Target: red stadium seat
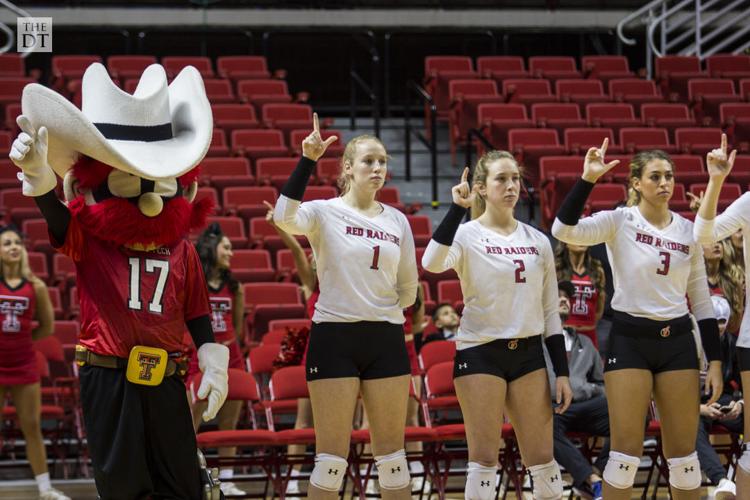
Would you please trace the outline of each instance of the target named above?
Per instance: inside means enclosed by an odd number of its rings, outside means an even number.
[[[77,273],[74,261],[66,255],[59,253],[55,253],[52,257],[52,276],[53,282],[71,284],[75,282]]]
[[[739,102],[742,97],[735,92],[733,80],[727,79],[693,79],[688,82],[688,96],[696,115],[700,119],[709,118],[715,122],[719,121],[719,108],[720,104],[730,102]]]
[[[454,361],[456,350],[456,342],[445,340],[438,340],[426,343],[420,351],[418,356],[420,367],[423,372],[427,372],[433,366],[439,363],[450,362]]]
[[[728,135],[731,142],[737,145],[742,142],[750,142],[750,103],[725,103],[720,105],[720,120]]]
[[[628,103],[591,103],[586,105],[586,113],[588,125],[592,127],[602,128],[611,128],[617,134],[621,128],[628,127],[636,127],[641,125],[641,121],[636,118],[633,106]]]
[[[696,125],[695,119],[687,106],[681,103],[646,103],[641,106],[641,115],[644,125],[651,127],[656,127],[667,128],[672,138],[674,138],[674,130],[681,127],[690,127]]]
[[[604,84],[613,79],[631,78],[635,77],[634,73],[629,69],[628,59],[624,56],[583,56],[581,59],[581,65],[585,78],[595,78],[601,80]]]
[[[248,130],[243,129],[232,131],[231,136],[232,150],[238,154],[254,160],[260,158],[288,156],[289,150],[285,144],[284,136],[281,130],[268,130],[270,129]]]
[[[269,331],[264,334],[261,338],[261,345],[266,344],[281,344],[284,338],[288,332],[282,329],[275,329],[271,327],[269,322]],[[282,320],[274,320],[273,322],[284,321]]]
[[[581,155],[585,155],[589,148],[594,147],[600,147],[605,138],[609,138],[609,145],[607,151],[607,155],[619,154],[622,149],[615,142],[615,138],[613,130],[608,128],[572,128],[564,130],[565,147],[570,154]]]
[[[663,128],[624,128],[620,130],[620,145],[627,153],[651,149],[660,149],[668,153],[674,153],[678,150],[670,144],[667,130]]]
[[[281,281],[290,281],[297,278],[298,272],[291,249],[284,248],[276,252],[276,265],[277,275]],[[312,250],[308,248],[309,249],[304,249],[305,253],[308,258],[312,254]]]
[[[564,79],[572,79],[581,78],[581,73],[577,70],[575,59],[571,57],[563,56],[533,56],[529,58],[529,70],[530,74],[539,78],[544,78],[553,81]]]
[[[422,268],[421,262],[425,249],[423,246],[417,246],[416,251],[417,265],[420,276],[423,279],[427,289],[426,297],[437,297],[437,287],[439,282],[450,280],[458,280],[458,275],[454,269],[449,269],[441,273],[432,273],[427,271]],[[429,314],[427,309],[425,314]],[[435,303],[431,305],[434,307]]]
[[[251,172],[251,168],[250,163],[247,158],[237,157],[218,157],[214,158],[205,158],[200,164],[200,172],[202,181],[215,187],[219,190],[232,186],[246,186],[254,184],[255,180]]]
[[[207,218],[207,226],[215,222],[219,224],[224,234],[230,241],[234,248],[245,248],[247,245],[247,237],[242,219],[238,217],[228,216],[211,216]]]
[[[270,401],[262,401],[266,411],[266,419],[270,430],[276,430],[275,427],[279,422],[277,417],[281,415],[292,415],[296,414],[297,408],[297,401],[301,398],[309,398],[304,366],[288,366],[279,369],[272,374],[269,386],[270,396]],[[298,433],[302,431],[307,435],[310,431],[306,429],[301,429],[298,431],[287,431],[287,433]]]
[[[22,226],[23,221],[27,219],[38,219],[42,217],[41,213],[32,197],[24,196],[19,188],[11,188],[0,191],[0,207],[3,207],[10,218],[18,227]]]
[[[289,93],[287,83],[282,80],[277,80],[265,79],[263,80],[243,80],[238,82],[237,87],[237,95],[243,101],[252,105],[260,112],[264,104],[273,103],[291,103],[292,97]]]
[[[7,52],[0,55],[0,77],[22,77],[26,76],[25,59],[20,53]]]
[[[286,157],[284,158],[262,158],[257,160],[256,165],[256,174],[260,185],[272,186],[279,191],[289,178],[299,161],[299,157]]]
[[[538,127],[555,129],[561,134],[564,129],[571,127],[586,127],[586,122],[582,119],[579,106],[572,103],[537,103],[531,105],[531,110],[532,120]]]
[[[663,92],[670,92],[677,93],[683,101],[688,96],[688,87],[687,83],[690,79],[697,78],[704,78],[709,75],[701,69],[700,58],[693,56],[665,56],[656,58],[655,69],[656,80],[661,85]]]
[[[302,202],[306,202],[316,200],[322,200],[334,198],[338,196],[338,192],[336,188],[332,186],[308,186],[305,191]]]
[[[743,186],[750,182],[750,155],[738,155],[735,160],[734,166],[730,174],[730,179],[732,182],[741,183]]]
[[[482,56],[477,58],[477,67],[479,75],[484,78],[490,78],[501,84],[503,80],[511,78],[526,78],[529,76],[525,66],[523,58],[518,56]]]
[[[22,114],[21,104],[19,103],[8,104],[5,108],[5,120],[4,124],[6,129],[11,131],[14,136],[18,134],[20,130],[17,125],[16,120],[17,117]]]
[[[740,89],[740,93],[743,99],[746,100],[750,100],[750,78],[746,78],[748,79],[742,79],[739,83]]]
[[[376,193],[376,199],[382,203],[393,207],[402,212],[405,212],[406,207],[401,201],[398,187],[385,186]]]
[[[48,226],[46,220],[42,218],[25,219],[21,225],[21,230],[25,237],[26,244],[29,249],[43,253],[52,254],[53,249],[49,239]]]
[[[203,187],[199,187],[196,195],[195,202],[204,198],[209,198],[217,209],[221,208],[220,200],[216,188],[212,187],[204,186]]]
[[[706,58],[706,69],[710,76],[714,78],[728,78],[737,81],[743,78],[750,78],[750,55],[734,54],[716,54]]]
[[[289,318],[300,318],[305,316],[305,307],[302,302],[298,285],[291,283],[247,283],[243,285],[245,306],[249,313],[249,319],[252,323],[256,335],[260,332],[266,332],[269,321],[274,319]]]
[[[31,251],[27,252],[28,258],[29,266],[32,272],[40,279],[46,282],[49,278],[49,271],[47,263],[47,257],[44,253]]]
[[[54,328],[53,335],[65,346],[73,346],[77,343],[80,330],[80,326],[77,321],[63,320],[58,320],[54,322]]]
[[[319,132],[324,141],[334,134],[338,139],[329,146],[324,153],[324,157],[333,157],[337,158],[343,155],[345,146],[341,131],[329,129],[326,129]],[[289,143],[291,148],[295,155],[300,156],[302,155],[302,141],[310,134],[311,130],[309,129],[292,130],[290,134],[290,139]]]
[[[270,254],[267,250],[261,249],[238,249],[233,252],[231,262],[232,272],[232,276],[241,282],[264,282],[274,281],[277,273],[273,267]]]
[[[428,216],[422,215],[407,215],[407,219],[411,228],[416,247],[425,247],[431,238],[432,236],[432,225],[431,220]]]
[[[683,152],[703,156],[710,151],[720,146],[721,142],[722,130],[719,128],[678,128],[675,132],[676,142],[678,149]]]
[[[425,58],[424,79],[424,86],[428,93],[432,96],[436,106],[439,119],[444,120],[448,118],[450,106],[449,89],[449,82],[454,79],[460,79],[475,78],[478,76],[473,67],[473,63],[471,57],[461,56],[429,56]]]
[[[221,56],[217,58],[217,68],[219,75],[223,78],[229,78],[235,81],[246,79],[267,79],[271,76],[268,70],[265,56]]]
[[[437,303],[449,303],[454,305],[458,309],[457,305],[463,302],[463,296],[459,280],[446,280],[438,283],[437,288]]]
[[[687,200],[685,185],[681,183],[675,183],[672,198],[670,199],[669,206],[670,210],[677,212],[690,211],[690,203],[688,199]]]
[[[550,84],[548,80],[540,79],[507,79],[503,81],[503,88],[502,92],[507,102],[524,104],[528,105],[533,103],[544,102],[556,102],[557,98],[552,94]]]
[[[435,416],[441,412],[448,411],[457,411],[460,407],[456,395],[453,380],[454,361],[447,361],[440,363],[436,363],[426,371],[424,380],[425,390],[425,398],[423,402],[423,409],[425,421],[428,426],[433,425],[432,421],[436,419]]]
[[[86,69],[93,63],[102,61],[101,57],[97,55],[57,55],[52,57],[52,75],[55,80],[53,86],[58,90],[63,91],[68,81],[75,79],[81,79]]]
[[[64,312],[62,297],[60,289],[56,287],[49,287],[48,290],[49,295],[52,305],[55,319],[59,320],[65,317],[65,310]],[[38,277],[42,278],[43,277],[36,273]],[[46,260],[45,262],[45,268],[46,266]]]
[[[287,248],[275,228],[266,221],[264,217],[255,217],[250,219],[249,224],[249,237],[251,244],[255,247],[262,247],[267,249],[274,255],[281,249]],[[296,239],[303,247],[309,247],[309,242],[304,236],[297,236]]]
[[[273,363],[278,356],[280,351],[280,343],[264,343],[251,348],[248,354],[248,367],[250,372],[257,377],[261,377],[265,375],[271,376],[270,375],[274,368]]]
[[[312,107],[305,104],[277,104],[271,103],[262,106],[262,121],[267,128],[273,128],[282,130],[288,138],[291,131],[297,129],[306,129],[308,132],[312,130],[313,116]]]
[[[9,189],[19,189],[21,185],[21,181],[17,178],[20,171],[8,158],[4,160],[0,160],[0,190]],[[6,151],[11,150],[8,147]],[[6,207],[3,206],[3,212]]]
[[[553,155],[561,155],[566,153],[565,148],[560,144],[557,131],[553,129],[513,129],[508,133],[509,147],[510,152],[514,154],[525,168],[525,173],[529,181],[535,186],[539,186],[538,164],[539,160],[542,156]]]
[[[128,79],[139,79],[143,72],[148,66],[157,62],[156,57],[149,55],[114,55],[107,58],[107,68],[109,73],[113,78],[119,80],[122,84]]]
[[[210,58],[198,56],[166,56],[161,59],[161,62],[170,78],[177,76],[182,69],[187,66],[194,66],[200,73],[204,79],[210,78],[214,78],[215,74],[213,68]]]
[[[707,174],[704,167],[704,161],[702,156],[678,154],[670,156],[675,164],[675,177],[677,181],[683,184],[688,185],[695,183],[705,182],[707,178]]]
[[[311,319],[307,318],[301,318],[297,319],[284,319],[274,320],[269,322],[269,331],[280,330],[295,329],[306,328],[310,328],[312,323]]]
[[[239,129],[254,129],[261,126],[257,119],[255,110],[250,104],[213,104],[212,109],[214,121],[214,126],[227,131],[231,131]]]
[[[604,88],[600,80],[588,79],[561,79],[556,81],[555,85],[556,95],[561,102],[572,102],[577,103],[584,110],[586,103],[610,101],[609,96],[604,92]]]
[[[234,213],[245,219],[249,219],[255,217],[264,217],[268,210],[263,203],[263,200],[275,205],[278,195],[277,191],[274,187],[268,186],[236,186],[224,188],[222,203],[224,210],[228,213]]]
[[[742,190],[740,185],[736,183],[731,182],[729,183],[724,183],[719,196],[718,207],[719,211],[725,210],[731,203],[742,195]],[[701,192],[705,192],[707,184],[705,183],[690,184],[690,192],[697,196],[699,196]]]
[[[609,94],[613,101],[618,102],[627,102],[632,104],[636,111],[640,110],[640,105],[646,103],[663,102],[664,98],[655,84],[652,80],[646,80],[633,78],[631,79],[614,79],[609,82]]]
[[[230,80],[226,79],[219,79],[207,78],[203,80],[207,96],[211,104],[234,103],[236,99]]]
[[[214,128],[212,138],[211,144],[207,153],[207,157],[225,157],[230,155],[230,151],[225,132],[221,129]]]
[[[454,165],[456,161],[456,149],[458,144],[465,145],[467,133],[471,128],[476,128],[478,121],[477,107],[483,103],[502,102],[502,98],[498,92],[496,84],[493,80],[479,79],[454,79],[449,84],[450,113],[449,118],[449,130],[451,157]]]
[[[341,169],[341,160],[338,158],[327,158],[323,157],[317,161],[315,176],[318,182],[322,184],[336,185]]]
[[[627,194],[625,186],[621,184],[603,183],[597,183],[589,196],[587,204],[590,206],[591,212],[613,209],[618,203],[623,202],[627,199]]]
[[[540,159],[540,208],[542,212],[542,223],[545,228],[550,228],[559,207],[566,195],[581,176],[583,169],[584,157],[576,156],[545,156]]]
[[[530,128],[534,126],[533,122],[528,118],[526,108],[523,104],[507,104],[485,103],[479,105],[477,110],[478,118],[477,126],[479,127],[497,150],[508,150],[508,130],[515,128]]]
[[[2,77],[0,80],[0,106],[4,106],[11,103],[19,103],[21,99],[23,88],[30,83],[35,83],[35,80],[31,78],[21,77]]]

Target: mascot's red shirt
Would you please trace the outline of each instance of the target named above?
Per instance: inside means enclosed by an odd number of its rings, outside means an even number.
[[[171,353],[181,351],[185,322],[210,313],[206,284],[199,258],[192,244],[184,238],[171,246],[165,246],[149,251],[137,251],[100,240],[87,232],[73,215],[70,220],[64,246],[57,245],[52,237],[52,244],[75,261],[80,309],[81,330],[79,343],[97,354],[127,358],[133,345],[143,345],[162,348]]]

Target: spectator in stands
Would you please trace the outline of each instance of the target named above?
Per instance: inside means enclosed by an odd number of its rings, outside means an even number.
[[[218,223],[212,223],[200,236],[196,244],[196,249],[199,256],[206,279],[211,310],[211,323],[216,342],[226,345],[230,351],[229,368],[245,370],[245,363],[240,346],[244,341],[244,293],[241,285],[231,274],[232,243],[223,233]],[[226,401],[217,414],[218,426],[219,430],[232,430],[236,428],[242,406],[242,401]],[[232,467],[220,468],[221,491],[226,495],[242,495],[246,493],[238,488],[232,481],[234,471]],[[207,406],[206,400],[195,400],[192,405],[193,424],[196,431],[200,428],[203,413]],[[190,362],[186,379],[189,381],[200,372],[198,364],[197,353],[193,348],[190,352]],[[232,457],[236,455],[236,447],[223,447],[218,449],[219,457]]]
[[[738,333],[744,309],[744,303],[743,270],[730,259],[724,259],[725,251],[731,251],[732,245],[731,240],[728,238],[722,241],[702,245],[710,294],[725,297],[730,305],[731,313],[726,329],[729,333],[734,335]]]
[[[571,326],[579,333],[583,334],[590,338],[596,348],[599,344],[596,331],[597,324],[603,315],[606,298],[605,285],[606,281],[605,274],[602,264],[599,260],[591,256],[588,246],[561,243],[556,247],[555,257],[558,280],[570,281],[575,286],[575,296],[571,298],[571,309],[564,326]]]
[[[406,217],[398,211],[375,200],[385,181],[388,156],[382,143],[374,136],[360,136],[349,141],[344,151],[340,181],[343,194],[337,198],[301,203],[307,183],[317,161],[337,136],[322,140],[317,114],[314,114],[313,132],[302,142],[303,156],[283,188],[274,210],[275,223],[289,234],[304,234],[309,238],[315,254],[321,293],[316,303],[306,361],[306,371],[316,430],[316,457],[307,496],[314,499],[336,497],[346,472],[353,415],[360,394],[369,417],[371,442],[383,498],[410,498],[410,480],[404,445],[404,435],[410,379],[410,366],[404,339],[403,310],[414,303],[419,285],[413,237]]]
[[[563,330],[570,374],[570,382],[573,393],[573,401],[564,414],[554,414],[554,457],[572,475],[574,492],[582,497],[597,500],[602,500],[602,483],[601,474],[606,464],[609,451],[609,439],[607,439],[595,462],[596,473],[589,461],[573,443],[567,435],[568,432],[579,432],[595,436],[609,436],[609,419],[606,398],[604,392],[604,377],[602,361],[598,351],[588,336],[579,334],[574,327],[566,326]],[[558,285],[560,317],[564,324],[570,313],[577,291],[575,286],[569,281],[559,281]],[[548,360],[547,369],[551,388],[555,387],[555,375]]]
[[[643,425],[653,395],[660,415],[663,450],[667,460],[672,494],[675,499],[697,498],[702,479],[695,444],[699,411],[699,363],[689,309],[698,320],[703,349],[709,362],[706,384],[710,404],[717,400],[723,390],[718,326],[710,299],[701,250],[694,240],[692,222],[669,210],[669,202],[674,190],[675,165],[670,156],[658,149],[638,152],[630,162],[630,196],[626,207],[599,212],[590,217],[580,218],[587,200],[597,181],[620,162],[604,162],[609,139],[604,139],[601,148],[591,147],[586,154],[582,175],[561,205],[552,229],[553,236],[569,244],[590,245],[606,242],[616,288],[612,303],[614,317],[605,370],[605,384],[610,418],[611,450],[603,475],[603,496],[609,500],[629,499],[642,452],[644,437]]]
[[[453,340],[458,332],[460,319],[456,310],[452,304],[448,303],[440,303],[435,309],[432,316],[433,324],[436,328],[435,332],[423,338],[422,345],[437,340]]]
[[[18,416],[18,422],[26,444],[26,455],[34,475],[39,491],[39,498],[45,500],[71,500],[67,496],[52,487],[47,466],[47,458],[41,430],[41,399],[40,378],[33,341],[53,334],[54,314],[46,285],[31,272],[21,234],[15,227],[7,226],[0,230],[0,310],[3,320],[0,326],[0,414],[5,401],[5,395],[9,392]]]
[[[700,404],[700,419],[696,447],[701,467],[710,481],[716,488],[714,492],[714,499],[719,500],[735,499],[735,485],[727,476],[727,472],[710,441],[710,433],[714,423],[718,423],[731,432],[742,435],[743,429],[743,419],[744,401],[740,398],[735,396],[735,387],[739,387],[739,375],[735,360],[736,337],[726,332],[731,312],[729,303],[723,296],[713,295],[712,300],[714,310],[717,317],[721,337],[722,359],[722,366],[724,377],[724,390],[718,401],[711,404]]]
[[[568,377],[568,366],[558,307],[558,296],[554,256],[548,237],[534,228],[515,219],[514,210],[521,192],[521,170],[513,155],[504,151],[490,151],[480,158],[474,170],[474,187],[469,188],[467,166],[459,183],[452,188],[453,203],[426,248],[422,261],[425,270],[436,274],[454,268],[460,279],[465,305],[457,339],[454,367],[454,382],[465,423],[468,448],[468,464],[465,497],[471,500],[489,500],[495,497],[498,452],[500,445],[503,413],[509,414],[526,465],[533,479],[533,497],[541,499],[560,499],[563,492],[560,470],[553,457],[553,418],[542,344],[546,342],[557,378],[554,399],[559,406],[556,411],[564,412],[572,398]],[[471,206],[474,219],[464,224],[460,224]]]
[[[694,225],[695,239],[704,244],[730,237],[739,230],[746,235],[750,230],[750,193],[746,192],[736,200],[720,215],[716,215],[719,196],[724,182],[731,171],[737,154],[736,150],[729,153],[726,135],[722,134],[721,146],[707,154],[706,161],[709,178],[704,201],[701,205]],[[739,369],[743,387],[750,387],[750,316],[746,307],[743,315],[736,347]],[[747,498],[750,494],[750,447],[747,442],[750,438],[750,419],[748,412],[744,412],[743,452],[738,461],[737,488],[739,498]],[[746,246],[748,241],[743,239],[745,297],[747,297],[750,284],[748,274],[749,266],[747,260],[750,256],[750,251]]]

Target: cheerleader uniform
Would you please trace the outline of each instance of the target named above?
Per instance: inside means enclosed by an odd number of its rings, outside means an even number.
[[[570,278],[570,282],[575,286],[575,294],[571,299],[570,313],[565,326],[573,327],[579,334],[583,334],[591,339],[595,347],[599,347],[596,332],[596,310],[599,297],[599,291],[591,276],[587,273],[581,274],[572,271]]]
[[[670,224],[660,229],[653,226],[642,216],[637,206],[599,212],[590,217],[579,220],[587,198],[593,188],[594,184],[580,178],[559,209],[551,234],[565,243],[591,246],[605,241],[613,274],[614,294],[611,305],[615,313],[605,371],[632,368],[649,370],[653,373],[676,370],[699,368],[698,350],[693,335],[686,293],[692,308],[692,312],[698,321],[703,348],[709,361],[720,359],[718,327],[709,294],[702,250],[694,240],[692,222],[673,212]]]
[[[38,383],[40,379],[32,337],[32,325],[36,302],[36,297],[33,284],[24,278],[17,287],[10,287],[4,280],[0,280],[0,317],[3,321],[0,325],[0,386],[22,385]]]
[[[278,227],[291,234],[306,236],[310,242],[316,263],[320,294],[316,302],[306,361],[307,380],[346,377],[357,377],[361,379],[375,379],[409,374],[411,370],[405,345],[403,309],[414,304],[418,282],[414,242],[408,221],[402,213],[386,205],[382,205],[383,212],[374,216],[366,216],[348,205],[340,198],[301,203],[305,188],[316,162],[302,157],[283,189],[274,210],[274,220]]]
[[[453,268],[459,276],[464,300],[464,308],[456,340],[457,351],[454,363],[454,377],[478,373],[495,375],[510,382],[536,370],[545,368],[542,339],[547,345],[557,376],[568,376],[568,370],[561,322],[558,309],[558,293],[554,257],[548,238],[543,233],[519,221],[516,229],[510,235],[502,235],[485,227],[477,219],[460,225],[467,210],[453,203],[444,219],[436,230],[423,255],[422,264],[425,269],[436,274]]]

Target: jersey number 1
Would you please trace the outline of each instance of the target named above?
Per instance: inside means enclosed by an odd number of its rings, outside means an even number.
[[[378,267],[379,260],[380,246],[374,246],[373,249],[373,257],[370,269],[376,270],[380,269]]]
[[[159,274],[156,282],[156,286],[151,300],[148,305],[148,311],[154,313],[162,313],[162,301],[164,289],[169,271],[169,262],[164,260],[152,259],[145,259],[145,272],[150,273],[158,271]],[[135,310],[142,310],[143,307],[140,299],[141,275],[141,259],[136,257],[131,257],[129,260],[130,271],[128,308]]]

